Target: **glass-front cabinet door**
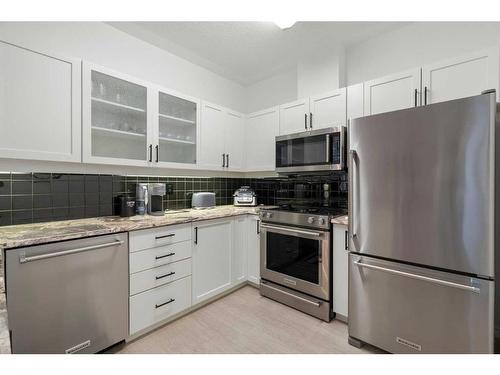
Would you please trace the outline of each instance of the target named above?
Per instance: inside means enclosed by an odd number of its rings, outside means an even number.
[[[90,162],[133,165],[147,165],[153,155],[153,147],[148,129],[148,87],[129,77],[103,69],[88,65],[83,69],[83,118],[84,128],[83,147],[84,151],[83,156],[84,161]]]
[[[183,97],[160,91],[158,97],[158,117],[157,122],[158,126],[157,137],[158,135],[157,149],[155,146],[155,161],[162,163],[171,163],[196,164],[197,158],[197,146],[198,112],[198,101],[194,99]]]

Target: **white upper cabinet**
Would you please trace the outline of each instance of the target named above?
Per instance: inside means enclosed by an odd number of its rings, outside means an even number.
[[[364,85],[364,116],[370,115],[413,107],[420,105],[420,78],[421,70],[419,68],[365,82]]]
[[[246,162],[246,171],[275,171],[275,138],[279,132],[279,107],[274,107],[247,115],[245,130]]]
[[[364,115],[364,87],[363,83],[353,85],[346,87],[347,106],[346,104],[347,110],[347,116],[346,114],[347,119],[353,119],[365,116]]]
[[[286,104],[280,105],[279,110],[279,134],[281,135],[301,132],[309,130],[310,125],[309,122],[309,98],[305,98]]]
[[[310,100],[309,127],[310,130],[338,126],[346,126],[346,88],[341,88],[325,94],[311,97]]]
[[[83,118],[83,162],[129,165],[146,166],[154,159],[153,128],[148,116],[151,112],[151,91],[146,83],[120,73],[115,72],[105,68],[86,63],[83,67],[83,98],[82,102]]]
[[[225,126],[224,122],[225,118],[223,107],[203,101],[202,104],[200,134],[200,165],[202,168],[211,169],[222,170],[225,165],[225,159],[224,146],[225,140],[224,134]]]
[[[197,160],[197,145],[199,125],[199,100],[164,89],[160,89],[154,92],[156,96],[155,101],[158,105],[158,109],[154,111],[157,115],[154,138],[156,141],[154,145],[154,153],[153,162],[163,167],[176,167],[176,164],[183,164],[187,167],[194,167]]]
[[[244,167],[244,132],[245,118],[243,114],[229,110],[224,111],[225,123],[225,128],[224,132],[225,140],[225,146],[224,148],[226,156],[226,161],[225,166],[228,170],[237,171],[242,171]]]
[[[45,52],[38,52],[5,42],[0,41],[0,157],[6,158],[81,162],[81,61]]]
[[[422,72],[423,104],[429,104],[481,94],[482,91],[489,89],[498,89],[499,73],[499,53],[498,48],[488,50],[428,65],[422,68]]]

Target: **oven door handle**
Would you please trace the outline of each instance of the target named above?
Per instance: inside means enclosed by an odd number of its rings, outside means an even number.
[[[261,229],[279,230],[280,231],[292,233],[297,234],[301,234],[319,237],[323,234],[322,233],[297,229],[292,229],[284,227],[265,224],[261,224]]]

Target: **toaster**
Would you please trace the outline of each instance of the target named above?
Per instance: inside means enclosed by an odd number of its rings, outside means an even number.
[[[234,192],[233,197],[233,205],[236,206],[256,206],[257,204],[257,198],[255,192],[248,186],[242,186]]]
[[[215,207],[216,204],[215,193],[209,192],[196,192],[192,194],[192,200],[191,204],[192,208],[197,209],[204,209],[211,208]]]

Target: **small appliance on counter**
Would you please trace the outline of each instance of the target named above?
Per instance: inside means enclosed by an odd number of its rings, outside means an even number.
[[[165,212],[165,208],[163,203],[166,192],[166,183],[150,183],[148,187],[148,196],[147,211],[149,215],[158,216],[163,216]]]
[[[191,201],[192,208],[197,209],[203,209],[214,208],[216,204],[215,195],[215,193],[209,192],[196,192],[192,194],[192,203]]]
[[[136,187],[136,213],[139,215],[145,215],[147,211],[148,199],[148,184],[146,183],[138,183]]]
[[[136,214],[136,202],[134,198],[124,195],[120,195],[115,198],[115,213],[121,217],[128,217],[135,216]]]
[[[234,206],[257,206],[257,197],[255,192],[248,186],[242,186],[234,192],[233,197],[234,198],[233,203]]]

